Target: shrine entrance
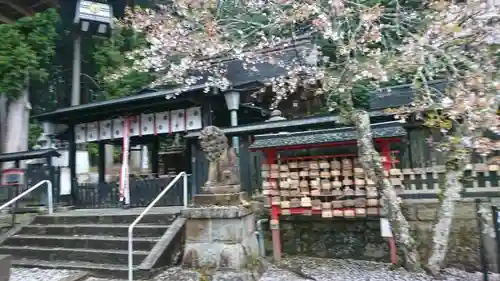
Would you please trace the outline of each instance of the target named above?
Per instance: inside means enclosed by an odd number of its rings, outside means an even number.
[[[133,96],[107,101],[75,106],[39,115],[34,117],[44,123],[46,134],[53,144],[63,143],[61,150],[67,157],[59,164],[63,170],[67,170],[67,178],[61,183],[67,187],[61,195],[70,204],[78,208],[114,208],[123,206],[132,207],[146,207],[162,191],[179,172],[186,172],[190,175],[191,168],[189,147],[183,139],[185,132],[202,129],[202,100],[196,98],[205,87],[201,85],[187,90],[182,96],[175,99],[165,99],[165,96],[177,93],[178,89],[162,91],[153,91],[143,92]],[[183,196],[182,182],[176,184],[162,200],[156,206],[179,206],[183,204]],[[97,146],[97,171],[89,169],[87,154],[85,150]],[[131,166],[134,152],[141,154],[138,166]],[[106,147],[112,147],[114,162],[107,158]]]

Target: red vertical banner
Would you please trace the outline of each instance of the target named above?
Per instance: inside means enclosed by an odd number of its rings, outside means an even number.
[[[187,109],[184,109],[184,121],[183,119],[184,125],[184,131],[187,131],[188,129],[188,122]]]
[[[122,162],[120,174],[120,201],[126,205],[130,205],[130,200],[129,177],[129,163],[130,137],[130,121],[131,121],[129,117],[125,117],[124,120],[123,136],[122,149]]]

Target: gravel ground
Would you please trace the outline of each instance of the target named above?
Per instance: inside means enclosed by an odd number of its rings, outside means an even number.
[[[291,268],[301,268],[302,272],[318,281],[438,281],[482,281],[482,273],[469,273],[454,269],[447,269],[443,275],[438,278],[433,278],[424,274],[412,273],[407,272],[401,269],[397,270],[391,270],[389,264],[348,260],[338,260],[294,257],[283,262]],[[177,267],[169,269],[155,277],[152,281],[200,281],[198,273],[186,270]],[[302,278],[290,271],[279,268],[273,266],[263,275],[260,281],[303,281],[308,279]],[[489,281],[500,281],[500,275],[496,274],[490,274]],[[123,281],[121,280],[90,278],[85,281]],[[226,279],[231,281],[231,278]]]
[[[79,271],[54,269],[49,269],[27,268],[11,268],[11,276],[9,281],[59,281],[65,278],[76,275],[76,274],[80,273]]]

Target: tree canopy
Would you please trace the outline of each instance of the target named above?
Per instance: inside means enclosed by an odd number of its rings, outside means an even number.
[[[57,35],[56,28],[59,17],[57,11],[52,8],[42,13],[37,13],[31,17],[25,17],[12,24],[0,24],[0,39],[3,43],[0,46],[0,93],[7,94],[10,99],[15,98],[25,86],[27,81],[46,81],[49,76],[49,69],[54,54]]]

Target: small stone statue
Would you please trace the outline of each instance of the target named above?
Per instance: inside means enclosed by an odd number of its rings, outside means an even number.
[[[206,126],[201,132],[199,138],[201,147],[204,152],[209,163],[208,174],[208,180],[202,188],[203,193],[235,193],[240,191],[240,187],[239,172],[236,159],[236,155],[233,148],[229,147],[227,138],[223,132],[218,127],[212,126]]]
[[[264,122],[269,122],[282,121],[286,120],[286,118],[282,116],[282,112],[280,110],[276,109],[271,112],[271,117],[267,120]]]

